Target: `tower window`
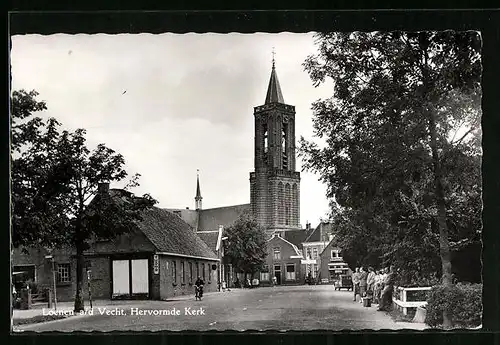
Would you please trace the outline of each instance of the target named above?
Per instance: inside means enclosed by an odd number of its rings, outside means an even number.
[[[263,125],[263,129],[264,137],[263,135],[264,145],[264,153],[267,153],[268,151],[268,133],[267,124],[265,124]]]
[[[288,124],[286,123],[282,123],[282,153],[283,169],[287,170],[288,168],[288,158],[287,153],[288,137],[287,132],[288,134]]]

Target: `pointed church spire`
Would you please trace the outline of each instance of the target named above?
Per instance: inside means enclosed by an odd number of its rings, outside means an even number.
[[[274,55],[275,57],[274,47],[272,52],[273,56],[272,61],[272,68],[271,75],[269,83],[266,97],[265,104],[274,103],[284,103],[283,95],[282,94],[281,89],[276,72],[275,65],[275,60]]]
[[[199,176],[199,171],[197,168],[197,184],[195,200],[195,209],[197,210],[201,210],[202,208],[202,198],[200,189]]]

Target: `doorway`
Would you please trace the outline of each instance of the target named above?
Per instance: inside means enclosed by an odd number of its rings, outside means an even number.
[[[149,298],[149,263],[148,259],[126,259],[124,260],[112,260],[112,299],[145,298]]]
[[[274,265],[274,275],[276,278],[276,283],[277,285],[281,285],[281,265]]]

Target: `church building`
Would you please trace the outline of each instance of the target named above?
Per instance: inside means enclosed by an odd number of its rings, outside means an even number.
[[[227,228],[233,224],[243,212],[250,212],[266,230],[270,243],[270,249],[267,262],[268,271],[260,275],[260,280],[269,281],[275,276],[279,282],[299,283],[303,277],[301,273],[302,244],[311,233],[308,229],[302,229],[300,222],[300,174],[296,169],[295,107],[285,103],[273,59],[270,78],[264,104],[254,108],[254,171],[250,172],[250,203],[209,209],[203,209],[199,176],[197,176],[195,203],[195,209],[168,209],[188,223],[210,248],[215,249],[219,235],[219,227]],[[223,279],[231,283],[236,277],[229,264],[223,266]],[[284,274],[287,272],[293,269],[294,274]]]

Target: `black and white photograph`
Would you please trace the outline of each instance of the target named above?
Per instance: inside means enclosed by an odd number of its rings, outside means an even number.
[[[11,36],[10,144],[11,200],[11,326],[13,332],[207,331],[424,330],[482,329],[482,140],[481,117],[482,39],[480,31],[377,31],[278,33],[49,34],[16,34]]]

